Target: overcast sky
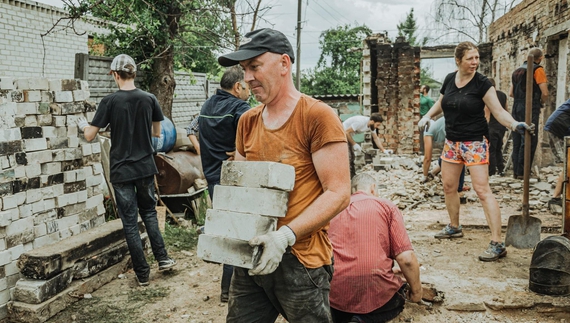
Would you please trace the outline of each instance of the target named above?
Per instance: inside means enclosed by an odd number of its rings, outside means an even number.
[[[431,6],[434,0],[302,0],[302,7],[301,58],[301,68],[305,69],[314,67],[320,55],[318,40],[321,32],[339,25],[349,24],[353,26],[365,24],[374,32],[387,32],[389,37],[393,40],[397,35],[397,24],[403,21],[413,7],[420,34],[426,32]],[[263,15],[258,27],[270,27],[282,31],[289,39],[295,48],[296,41],[297,7],[299,0],[263,0],[262,6],[273,7]],[[432,65],[431,70],[436,74],[436,78],[442,78],[455,67],[451,59],[451,63],[438,63],[426,61],[422,61],[422,66]],[[59,7],[63,6],[61,0],[37,0],[41,2]]]

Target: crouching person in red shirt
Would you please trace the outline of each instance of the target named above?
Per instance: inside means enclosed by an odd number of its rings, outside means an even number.
[[[419,265],[404,225],[402,214],[392,202],[376,197],[376,179],[365,172],[354,177],[352,181],[352,194],[349,206],[330,221],[329,236],[334,250],[334,274],[331,282],[330,301],[332,315],[335,323],[356,322],[376,323],[389,321],[399,315],[403,310],[406,299],[413,302],[421,302],[422,290],[419,271]],[[406,283],[392,270],[395,259],[410,287],[406,296]]]

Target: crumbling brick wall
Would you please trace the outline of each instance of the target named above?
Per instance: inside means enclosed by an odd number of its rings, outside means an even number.
[[[1,76],[0,81],[0,279],[0,320],[6,316],[6,304],[10,299],[10,289],[14,287],[20,276],[16,261],[22,253],[60,240],[105,223],[104,197],[100,186],[102,182],[101,147],[98,141],[89,143],[79,133],[75,123],[78,116],[86,116],[91,120],[96,106],[88,102],[89,92],[87,82],[75,80],[50,80],[42,78],[14,79]]]
[[[419,131],[416,126],[419,118],[420,49],[409,45],[399,37],[395,44],[387,42],[383,35],[373,35],[365,40],[365,49],[363,60],[363,97],[364,114],[379,112],[385,119],[379,131],[379,135],[385,142],[385,148],[391,149],[400,154],[410,154],[419,151]]]
[[[547,138],[543,133],[543,123],[557,107],[562,102],[568,98],[570,93],[566,84],[570,83],[570,75],[567,71],[570,60],[567,38],[570,27],[570,13],[568,0],[524,0],[509,12],[490,25],[488,31],[489,40],[493,43],[493,51],[492,74],[497,82],[497,88],[507,93],[511,84],[511,73],[526,60],[529,49],[536,47],[542,48],[547,56],[541,64],[545,69],[548,80],[549,98],[543,108],[538,128],[542,149],[537,149],[534,162],[537,165],[546,165],[551,163],[551,156]],[[509,109],[513,106],[510,98]]]

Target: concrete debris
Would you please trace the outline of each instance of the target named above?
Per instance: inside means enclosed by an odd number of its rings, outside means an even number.
[[[356,165],[360,172],[368,172],[376,176],[377,182],[378,195],[394,202],[401,210],[419,208],[445,210],[445,204],[440,173],[433,180],[423,183],[422,165],[423,157],[412,155],[385,155],[371,148],[359,156],[363,160],[373,155],[369,162],[363,165]],[[529,209],[543,212],[549,212],[548,202],[552,195],[558,176],[562,168],[557,166],[549,166],[541,169],[538,178],[533,174],[530,180]],[[523,185],[523,181],[509,176],[494,175],[489,177],[489,184],[498,202],[520,202]],[[477,194],[472,188],[471,180],[468,170],[465,177],[464,191],[459,194],[469,203],[478,202]],[[557,205],[550,205],[550,212],[561,212],[561,207]],[[432,169],[438,162],[432,162]]]

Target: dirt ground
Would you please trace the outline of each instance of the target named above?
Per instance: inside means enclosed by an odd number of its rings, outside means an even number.
[[[520,250],[509,246],[507,257],[492,263],[481,262],[476,258],[487,246],[490,234],[487,227],[480,202],[469,202],[461,209],[461,221],[464,226],[465,237],[457,240],[437,240],[432,237],[448,220],[446,210],[434,210],[429,206],[420,206],[410,211],[404,211],[407,228],[421,265],[421,282],[432,284],[444,297],[442,303],[434,303],[432,309],[416,304],[407,304],[403,313],[392,322],[542,322],[570,322],[570,296],[562,297],[540,296],[528,290],[529,267],[533,250]],[[91,294],[92,298],[82,299],[53,318],[48,322],[99,322],[114,323],[173,322],[213,323],[224,322],[228,305],[219,301],[222,265],[206,263],[198,259],[194,250],[170,251],[178,263],[176,269],[165,273],[158,273],[155,261],[149,287],[138,287],[132,270]],[[542,238],[552,235],[559,235],[562,217],[549,214],[531,214],[542,219],[544,228],[553,228],[551,233],[543,233]],[[510,215],[520,215],[519,205],[508,202],[500,202],[504,226]],[[277,322],[287,322],[280,317]],[[467,192],[473,196],[475,192]]]

